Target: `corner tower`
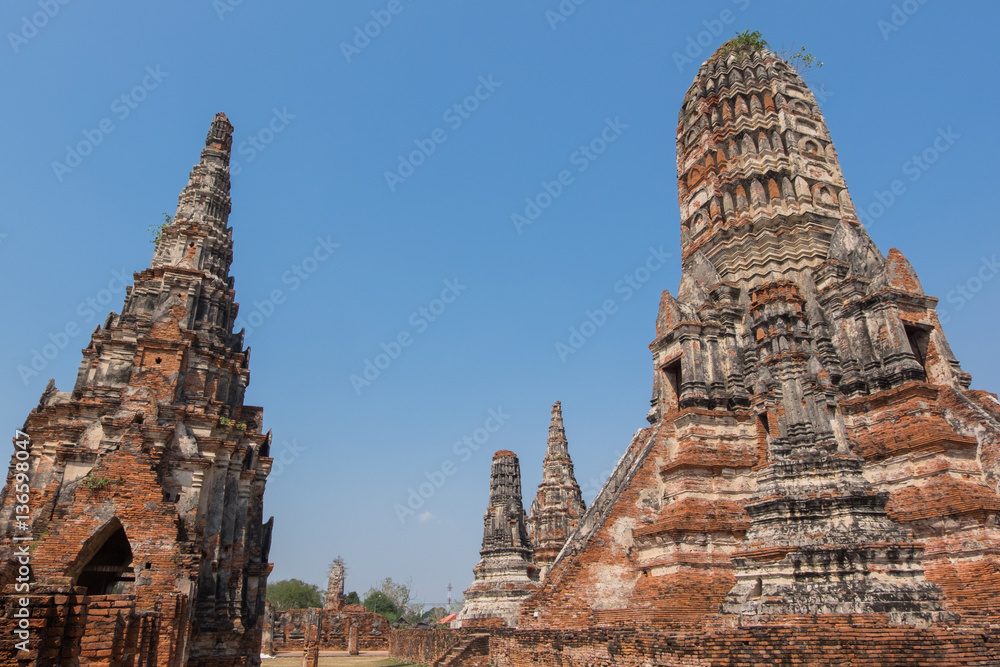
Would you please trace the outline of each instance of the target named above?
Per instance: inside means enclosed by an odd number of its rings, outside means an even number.
[[[543,460],[543,477],[532,505],[528,525],[535,563],[541,570],[540,575],[543,579],[545,574],[576,527],[586,508],[574,472],[563,423],[561,404],[558,400],[552,407],[546,454]]]
[[[519,461],[515,453],[501,449],[495,453],[492,461],[489,504],[484,519],[484,531],[480,560],[474,569],[475,581],[464,593],[465,601],[458,618],[464,628],[508,626],[516,626],[519,606],[522,600],[537,588],[538,572],[532,561],[532,552],[526,529],[526,518],[522,503]]]
[[[258,665],[272,521],[262,522],[263,487],[271,467],[270,433],[262,433],[263,409],[243,404],[249,380],[249,349],[244,349],[242,333],[232,333],[238,309],[229,268],[233,258],[229,170],[233,127],[223,113],[213,118],[200,159],[181,194],[174,219],[160,230],[150,268],[135,274],[121,313],[112,313],[93,333],[71,392],[59,392],[51,381],[23,427],[28,451],[30,521],[21,522],[13,489],[17,460],[12,460],[6,488],[0,497],[1,585],[14,582],[16,537],[23,537],[28,523],[33,541],[31,615],[41,623],[31,639],[41,646],[62,646],[63,655],[82,661],[107,660],[108,653],[137,655],[145,665]],[[44,665],[50,656],[40,649],[37,660]]]

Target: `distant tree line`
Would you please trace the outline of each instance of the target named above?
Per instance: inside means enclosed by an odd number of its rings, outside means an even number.
[[[362,602],[357,592],[352,591],[345,596],[345,604],[363,604],[366,610],[385,616],[390,623],[394,623],[401,617],[411,624],[422,622],[434,623],[450,613],[444,607],[435,607],[424,612],[423,605],[411,602],[411,582],[397,583],[387,577],[368,590]],[[266,597],[276,611],[285,611],[290,609],[319,608],[323,606],[324,594],[318,586],[306,583],[297,579],[290,579],[268,584]]]

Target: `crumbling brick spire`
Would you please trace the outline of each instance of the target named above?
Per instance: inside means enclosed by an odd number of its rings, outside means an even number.
[[[574,475],[574,468],[569,453],[563,422],[561,404],[558,400],[552,407],[546,453],[543,463],[543,477],[531,507],[529,522],[529,533],[534,551],[534,563],[541,568],[540,575],[543,579],[548,568],[558,555],[569,536],[575,529],[586,508],[577,482]]]
[[[345,564],[342,558],[339,557],[334,560],[330,567],[328,577],[328,587],[324,599],[323,610],[335,613],[339,613],[345,604],[345,596],[344,591],[346,572]]]
[[[177,209],[172,222],[164,226],[157,238],[156,247],[152,263],[153,268],[168,266],[204,271],[211,279],[225,283],[229,277],[229,270],[232,260],[232,235],[227,225],[231,208],[229,166],[231,152],[233,127],[224,113],[219,113],[213,119],[199,163],[193,167],[187,185],[180,194]]]
[[[229,166],[233,127],[222,112],[214,117],[199,162],[191,171],[187,185],[181,192],[175,217],[159,231],[150,268],[136,274],[134,285],[128,288],[121,316],[112,313],[85,351],[73,395],[84,398],[118,390],[127,378],[123,373],[138,350],[148,350],[136,369],[132,369],[133,379],[151,378],[143,381],[144,391],[128,393],[129,404],[150,414],[153,402],[161,405],[190,396],[221,401],[220,417],[236,419],[249,381],[248,350],[243,349],[243,333],[232,333],[239,308],[235,301],[234,280],[229,274],[233,253],[232,229],[227,224],[231,208]],[[134,330],[137,336],[114,336],[114,329]],[[193,352],[181,366],[180,356],[189,346]]]
[[[475,581],[465,592],[465,602],[459,617],[463,627],[501,623],[515,627],[520,602],[537,587],[538,572],[532,561],[532,552],[526,529],[526,519],[522,503],[519,461],[515,453],[501,449],[494,454],[491,470],[489,506],[484,517],[484,531],[480,560],[474,569]]]
[[[135,627],[110,629],[94,621],[74,632],[76,650],[89,660],[89,638],[117,633],[153,653],[140,659],[153,665],[258,665],[272,522],[262,521],[264,484],[271,467],[270,433],[262,433],[262,408],[243,404],[249,380],[248,357],[241,335],[232,332],[237,310],[230,268],[232,255],[228,169],[233,127],[222,113],[213,120],[201,158],[180,196],[176,217],[160,231],[150,268],[135,274],[120,315],[113,313],[95,330],[83,357],[72,393],[59,392],[51,382],[23,427],[31,441],[31,509],[37,552],[32,571],[42,587],[66,600],[66,610],[85,603],[75,596],[82,587],[92,602],[109,594],[124,595],[121,607]],[[10,564],[14,495],[1,495],[0,584],[8,581],[3,568]],[[39,627],[38,640],[57,644],[67,620],[48,596],[31,615],[51,620],[52,627]]]

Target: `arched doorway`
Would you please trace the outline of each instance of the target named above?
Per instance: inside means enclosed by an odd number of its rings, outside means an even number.
[[[88,596],[131,593],[133,589],[135,578],[132,566],[133,553],[124,529],[119,520],[115,519],[95,534],[81,553],[81,560],[85,560],[76,578],[76,586],[86,586]],[[87,558],[87,552],[93,553]]]

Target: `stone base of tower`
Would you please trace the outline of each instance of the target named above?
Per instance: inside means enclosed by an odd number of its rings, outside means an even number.
[[[524,558],[520,550],[507,554],[492,554],[484,558],[474,569],[475,581],[464,593],[465,601],[458,618],[462,628],[516,627],[521,603],[538,588],[537,572]]]
[[[1000,661],[1000,639],[995,634],[938,627],[922,629],[888,624],[887,618],[878,616],[830,615],[818,620],[813,616],[778,617],[765,625],[725,627],[720,616],[718,624],[699,630],[645,632],[607,628],[578,631],[512,630],[494,632],[490,639],[490,662],[499,667],[612,665],[630,667],[649,665],[678,665],[704,667],[733,667],[740,665],[880,666],[955,667],[995,665]]]

